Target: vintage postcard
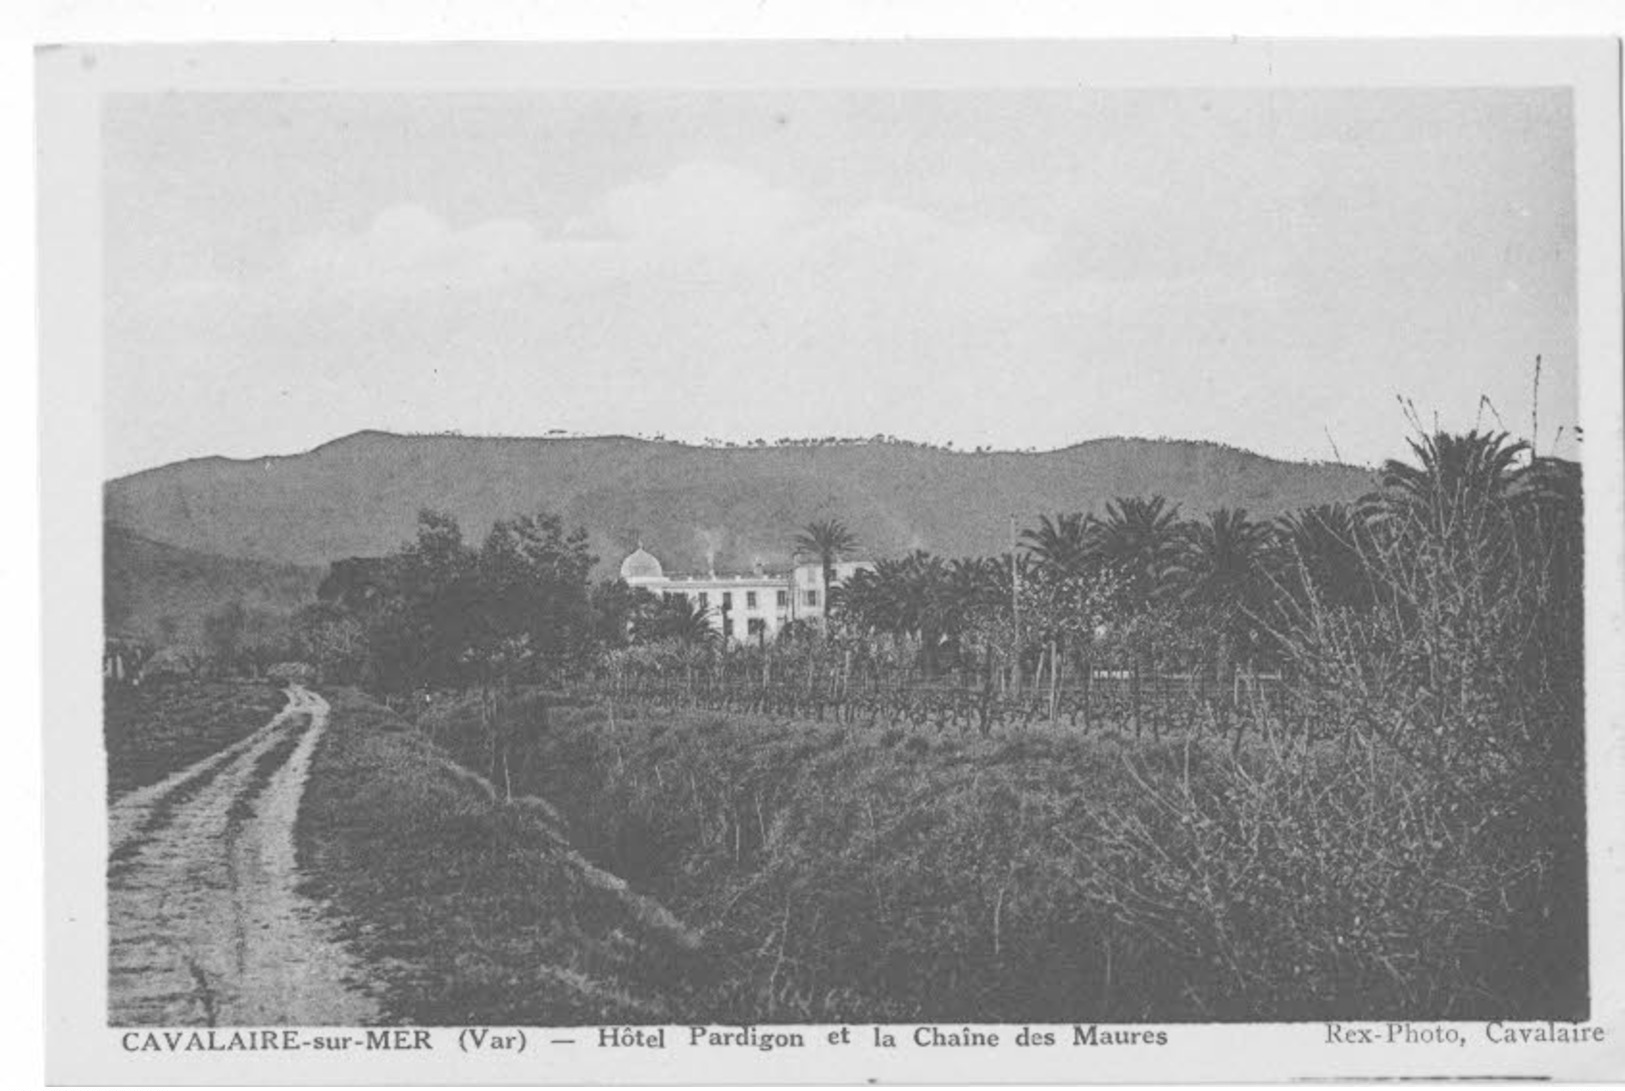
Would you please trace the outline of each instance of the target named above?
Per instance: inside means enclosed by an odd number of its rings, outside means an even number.
[[[50,1078],[56,1083],[1077,1083],[1433,1078],[1596,1080],[1625,1073],[1624,828],[1619,44],[1609,40],[1329,41],[60,46],[39,51]]]

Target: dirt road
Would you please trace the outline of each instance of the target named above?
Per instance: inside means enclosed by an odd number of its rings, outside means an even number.
[[[297,685],[288,687],[288,707],[255,733],[155,785],[128,794],[111,805],[108,885],[110,942],[109,1017],[110,1025],[359,1025],[377,1021],[378,1005],[360,988],[361,972],[310,900],[299,894],[294,825],[314,749],[327,725],[329,706],[320,696]]]

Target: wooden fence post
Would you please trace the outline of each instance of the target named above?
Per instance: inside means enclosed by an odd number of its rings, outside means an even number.
[[[847,650],[841,698],[841,721],[845,723],[856,723],[857,705],[854,701],[853,696],[852,675],[853,671],[852,660],[852,652]],[[863,686],[863,681],[860,677],[858,687],[861,692]]]
[[[1154,690],[1150,715],[1153,739],[1157,741],[1161,741],[1163,721],[1168,712],[1165,680],[1162,676],[1161,672],[1153,671],[1151,676]]]
[[[1059,676],[1059,662],[1057,654],[1057,642],[1052,639],[1049,646],[1050,658],[1050,685],[1048,718],[1052,726],[1056,718],[1057,711]]]
[[[1090,705],[1092,694],[1092,682],[1093,668],[1092,659],[1086,658],[1083,663],[1082,694],[1083,726],[1086,734],[1090,729],[1092,723]]]
[[[1140,668],[1137,660],[1130,665],[1130,682],[1131,716],[1135,738],[1139,740],[1142,730],[1141,718],[1140,683]]]

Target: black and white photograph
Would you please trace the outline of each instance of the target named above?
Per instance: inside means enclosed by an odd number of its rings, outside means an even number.
[[[99,710],[73,804],[95,815],[106,933],[86,932],[106,987],[96,1020],[111,1049],[177,1051],[177,1030],[253,1050],[298,1027],[305,1051],[387,1039],[406,1049],[445,1028],[524,1028],[562,1049],[713,1047],[794,1066],[796,1049],[840,1026],[870,1052],[1122,1047],[1292,1023],[1312,1045],[1376,1024],[1387,1043],[1583,1049],[1603,1042],[1595,888],[1618,881],[1595,810],[1600,720],[1596,650],[1595,549],[1594,466],[1616,456],[1615,378],[1590,388],[1581,252],[1620,244],[1583,233],[1579,96],[1559,81],[1386,76],[1378,82],[1186,77],[1171,68],[1025,79],[1009,43],[988,79],[887,78],[884,48],[824,79],[827,44],[742,80],[658,78],[610,51],[596,78],[512,86],[391,81],[279,80],[277,49],[248,58],[272,77],[233,87],[204,47],[198,80],[107,82],[94,111],[95,337]]]

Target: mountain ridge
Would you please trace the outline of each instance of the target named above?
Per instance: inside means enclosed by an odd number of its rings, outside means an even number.
[[[1104,444],[1166,444],[1222,450],[1285,465],[1344,468],[1370,473],[1376,469],[1333,459],[1297,459],[1271,455],[1215,440],[1121,435],[1092,437],[1054,448],[965,448],[897,437],[810,437],[742,442],[702,442],[618,433],[533,436],[458,432],[403,432],[366,428],[329,439],[301,451],[238,456],[215,454],[192,456],[115,475],[104,482],[109,485],[194,464],[246,465],[299,458],[364,441],[424,441],[512,443],[603,443],[617,442],[670,446],[693,451],[756,451],[774,449],[893,447],[933,451],[952,456],[1052,455],[1066,453]]]
[[[1372,470],[1337,463],[1284,461],[1210,441],[1098,437],[1048,451],[966,451],[886,438],[724,446],[635,437],[411,435],[368,429],[335,438],[302,453],[239,459],[206,455],[110,479],[104,489],[108,518],[151,540],[228,557],[305,565],[389,551],[411,536],[420,507],[451,511],[476,544],[494,519],[540,510],[557,511],[569,524],[586,526],[603,575],[640,539],[671,568],[735,567],[785,560],[794,530],[815,518],[840,518],[856,531],[865,553],[882,557],[921,547],[946,555],[990,553],[1009,548],[1009,514],[1026,526],[1053,512],[1099,510],[1114,496],[1161,493],[1193,515],[1226,505],[1269,516],[1310,503],[1351,499],[1371,489]]]

